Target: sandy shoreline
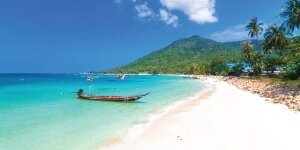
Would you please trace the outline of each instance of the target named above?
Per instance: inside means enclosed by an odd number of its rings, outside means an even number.
[[[192,101],[188,101],[173,109],[156,120],[140,135],[136,139],[128,141],[117,141],[111,143],[99,149],[132,149],[181,149],[229,150],[253,149],[258,150],[273,149],[271,150],[299,149],[298,144],[298,135],[300,135],[300,113],[296,113],[290,110],[285,105],[277,105],[267,102],[263,98],[245,91],[240,90],[235,87],[224,82],[209,78],[205,82],[206,85],[214,85],[215,89],[204,92],[200,97]]]

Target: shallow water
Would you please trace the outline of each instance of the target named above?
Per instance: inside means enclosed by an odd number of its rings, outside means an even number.
[[[117,80],[115,76],[98,75],[94,77],[94,82],[86,82],[86,75],[77,74],[0,74],[0,149],[11,150],[54,150],[78,150],[95,149],[106,140],[113,136],[130,128],[142,118],[147,118],[153,113],[164,107],[184,98],[194,94],[202,88],[202,85],[194,80],[186,79],[180,77],[162,76],[130,76],[124,80]],[[149,95],[134,103],[99,102],[78,100],[75,95],[70,93],[78,90],[80,88],[98,95],[133,95],[151,92]]]

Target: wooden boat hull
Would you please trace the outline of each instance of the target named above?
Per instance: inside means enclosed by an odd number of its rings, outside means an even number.
[[[79,90],[77,93],[78,98],[85,100],[103,101],[122,102],[132,102],[137,100],[149,94],[149,93],[141,95],[131,96],[124,97],[122,96],[99,96],[87,95],[83,93],[83,90]]]

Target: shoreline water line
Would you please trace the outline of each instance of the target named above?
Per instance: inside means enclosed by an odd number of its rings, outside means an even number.
[[[152,124],[159,119],[165,116],[172,111],[177,109],[186,104],[190,103],[194,101],[205,100],[209,94],[214,92],[215,88],[215,86],[201,79],[194,80],[203,86],[203,87],[200,91],[190,96],[181,99],[155,111],[148,116],[147,118],[143,118],[139,120],[130,128],[121,133],[110,138],[103,144],[99,145],[99,149],[110,149],[110,147],[115,146],[121,144],[125,144],[131,142],[132,142],[142,135],[144,131],[151,127]]]

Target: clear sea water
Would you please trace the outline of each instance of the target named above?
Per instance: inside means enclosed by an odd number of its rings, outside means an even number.
[[[115,76],[99,75],[95,77],[93,82],[86,82],[86,75],[76,74],[0,74],[0,150],[83,150],[96,149],[107,140],[114,136],[126,131],[140,121],[163,108],[198,92],[202,87],[199,83],[194,80],[168,76],[130,76],[124,80],[117,80]],[[75,95],[70,93],[78,90],[80,87],[87,92],[91,92],[98,95],[133,95],[151,92],[151,94],[134,103],[99,102],[93,101],[85,101],[77,99]]]

